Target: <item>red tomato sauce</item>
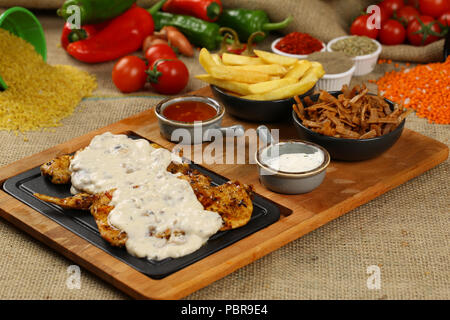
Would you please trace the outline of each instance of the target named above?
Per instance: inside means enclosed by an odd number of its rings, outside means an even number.
[[[167,119],[184,122],[204,121],[213,118],[217,114],[217,110],[213,107],[205,103],[197,101],[183,101],[168,106],[163,110],[163,114]]]

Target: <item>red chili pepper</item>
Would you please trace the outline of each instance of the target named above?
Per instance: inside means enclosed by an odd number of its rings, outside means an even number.
[[[151,14],[145,9],[138,7],[132,7],[121,15],[109,21],[105,27],[100,31],[87,39],[71,43],[67,47],[67,52],[78,60],[89,63],[95,63],[113,60],[138,50],[142,45],[145,38],[149,35],[153,34],[154,28],[154,23]]]
[[[67,47],[70,43],[86,39],[91,37],[97,33],[100,29],[97,25],[85,25],[80,27],[82,28],[78,29],[71,29],[71,24],[67,22],[64,25],[63,30],[61,36],[61,46],[65,49],[67,49]]]
[[[163,11],[178,14],[190,15],[206,21],[212,22],[216,21],[219,17],[222,11],[222,5],[221,0],[169,0],[163,5],[162,9]]]
[[[322,42],[306,33],[292,32],[284,37],[279,41],[275,47],[279,50],[287,53],[294,54],[309,54],[323,49],[323,45]]]

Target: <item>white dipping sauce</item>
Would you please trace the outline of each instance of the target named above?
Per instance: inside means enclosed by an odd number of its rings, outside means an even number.
[[[266,160],[265,162],[268,166],[274,170],[293,173],[304,172],[312,170],[317,168],[323,163],[324,159],[324,155],[321,150],[317,150],[317,151],[311,154],[303,153],[288,153]]]
[[[76,154],[70,164],[71,181],[75,190],[84,191],[92,194],[115,189],[110,205],[114,206],[108,217],[109,223],[114,227],[127,233],[126,249],[129,253],[138,257],[159,260],[169,257],[174,258],[184,256],[197,250],[214,234],[222,227],[222,220],[219,214],[205,210],[196,197],[189,183],[166,170],[172,160],[179,161],[170,151],[162,148],[153,148],[146,139],[134,140],[124,135],[114,135],[110,133],[104,133],[93,138],[89,146]]]

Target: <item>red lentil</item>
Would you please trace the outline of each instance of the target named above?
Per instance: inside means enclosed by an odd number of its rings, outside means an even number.
[[[306,33],[292,32],[284,37],[277,43],[275,47],[279,50],[291,54],[308,54],[322,50],[323,46],[322,42]]]
[[[443,63],[434,63],[421,65],[400,71],[392,71],[388,72],[382,77],[376,81],[379,90],[387,98],[393,101],[404,104],[404,106],[415,110],[417,116],[428,119],[430,123],[445,124],[450,124],[450,57]]]

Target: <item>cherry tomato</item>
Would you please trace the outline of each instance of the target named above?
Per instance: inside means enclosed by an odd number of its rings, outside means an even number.
[[[163,59],[154,62],[151,68],[147,72],[149,76],[149,80],[153,88],[158,92],[164,94],[174,94],[178,93],[185,88],[188,82],[189,78],[189,72],[187,68],[184,63],[180,60],[176,59],[171,59],[167,60]]]
[[[420,16],[420,14],[418,10],[412,6],[406,5],[398,10],[396,14],[397,19],[406,27],[415,17]]]
[[[450,27],[450,11],[447,11],[439,17],[438,21],[442,27]]]
[[[387,45],[395,45],[402,44],[406,37],[406,30],[400,22],[396,20],[390,19],[382,25],[379,34],[379,39],[382,44]]]
[[[430,16],[436,18],[440,17],[442,14],[449,10],[450,10],[450,1],[448,0],[419,0],[419,6],[421,14],[426,16]]]
[[[370,28],[370,22],[368,25],[367,20],[369,19],[370,15],[361,15],[355,19],[350,28],[350,33],[353,35],[366,36],[375,39],[377,38],[379,30],[375,28],[371,29]]]
[[[410,22],[407,28],[407,37],[410,43],[414,45],[419,46],[426,45],[435,41],[439,39],[441,30],[437,22],[432,17],[428,16],[421,16],[416,18]]]
[[[112,73],[112,79],[114,83],[119,90],[124,93],[128,93],[138,91],[144,87],[146,82],[147,76],[146,71],[147,67],[145,62],[141,59],[135,56],[126,56],[122,58],[114,65]]]
[[[392,14],[392,13],[388,11],[385,7],[381,7],[380,5],[380,22],[381,24],[385,22],[391,18]]]
[[[149,65],[151,66],[156,60],[161,59],[177,59],[177,56],[173,49],[167,44],[159,43],[160,44],[155,44],[149,47],[145,53],[145,57],[147,60]]]
[[[418,7],[419,9],[419,0],[406,0],[405,3],[407,5],[412,6],[417,9]]]
[[[397,11],[404,6],[404,1],[402,0],[383,0],[379,5],[380,7],[385,9],[389,15],[390,16],[391,16]]]

